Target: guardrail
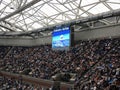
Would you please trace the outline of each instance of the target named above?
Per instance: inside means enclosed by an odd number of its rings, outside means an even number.
[[[37,86],[42,86],[43,88],[43,90],[47,90],[44,88],[50,88],[57,83],[55,82],[57,81],[47,80],[41,79],[28,76],[24,75],[16,74],[8,72],[2,71],[0,71],[0,76],[3,76],[9,78],[13,78],[17,80],[23,80],[21,81],[27,82],[33,84]],[[73,84],[69,84],[61,82],[58,81],[59,84],[60,82],[60,90],[74,90],[74,85]]]

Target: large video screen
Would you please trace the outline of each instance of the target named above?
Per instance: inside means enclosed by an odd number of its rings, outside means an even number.
[[[55,29],[52,33],[52,48],[55,49],[59,49],[63,48],[63,49],[71,47],[70,46],[70,28],[68,27],[62,27],[64,28],[59,28]]]

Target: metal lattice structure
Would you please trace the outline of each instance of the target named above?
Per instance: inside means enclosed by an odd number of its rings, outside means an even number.
[[[108,12],[120,9],[120,0],[0,0],[0,30],[1,34],[12,32],[24,32],[37,30],[41,28],[53,26],[58,25],[62,23],[66,23],[75,20],[84,19],[84,18],[93,16],[106,12]],[[99,24],[100,23],[107,25],[110,25],[111,23],[115,23],[119,21],[119,17],[117,17],[113,20],[114,19],[105,19],[99,20]],[[87,23],[87,26],[94,27],[95,22],[91,22],[93,23]],[[39,34],[44,35],[46,34],[41,32],[41,33]],[[76,25],[75,27],[77,27]]]

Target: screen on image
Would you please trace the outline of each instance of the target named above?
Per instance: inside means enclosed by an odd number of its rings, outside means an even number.
[[[69,27],[65,27],[63,28],[55,29],[52,34],[52,48],[58,48],[69,47],[70,45],[70,28]]]

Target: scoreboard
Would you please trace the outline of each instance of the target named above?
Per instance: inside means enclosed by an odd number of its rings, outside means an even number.
[[[71,32],[70,27],[58,27],[60,28],[55,28],[52,33],[52,48],[54,49],[58,49],[62,50],[69,49],[69,48],[71,45]]]

